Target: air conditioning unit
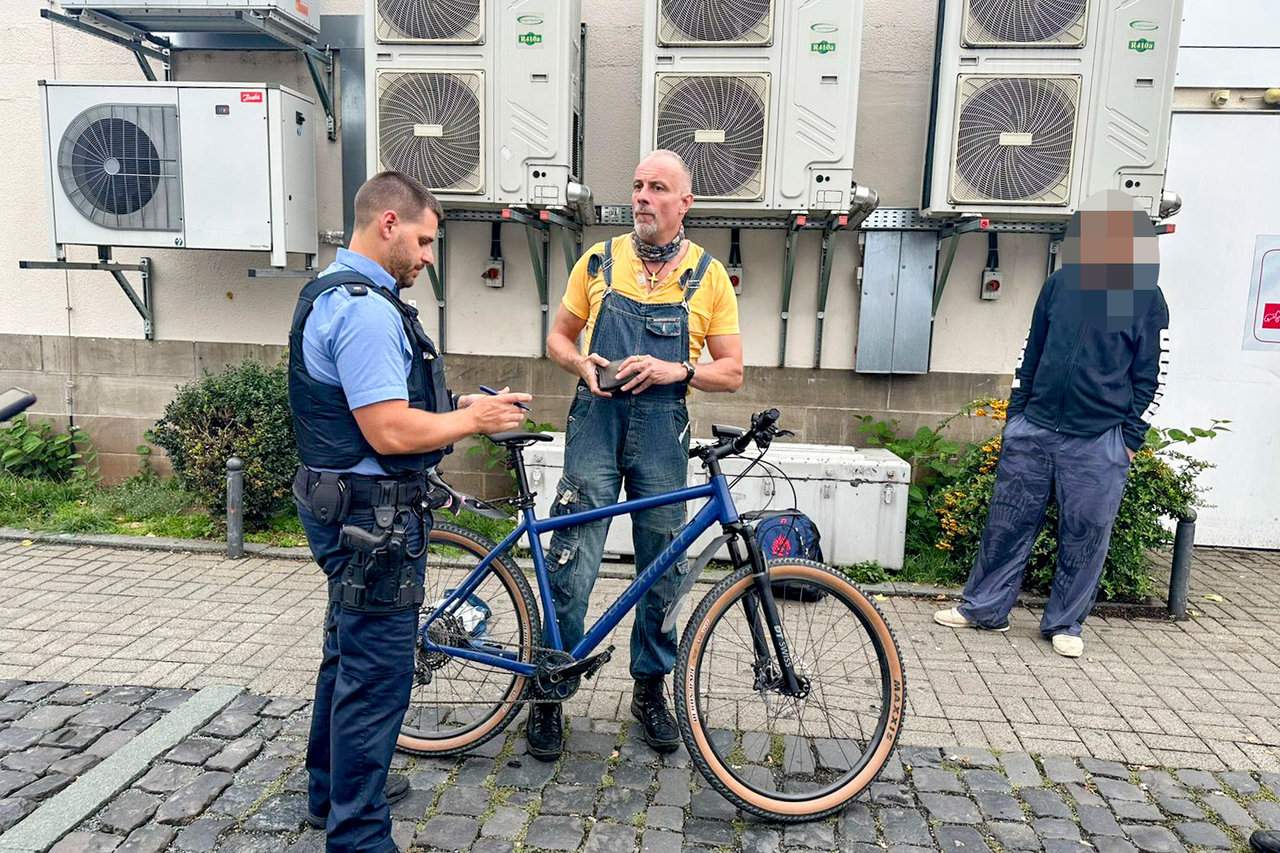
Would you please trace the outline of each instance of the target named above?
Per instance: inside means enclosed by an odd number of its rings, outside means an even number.
[[[1135,197],[1139,208],[1160,217],[1182,0],[942,0],[939,7],[939,34],[930,146],[926,161],[923,211],[930,216],[969,214],[1031,219],[1068,217],[1085,198],[1101,190],[1119,189]]]
[[[698,211],[848,210],[851,205],[863,0],[646,0],[641,113],[641,152],[664,148],[678,152],[691,167]]]
[[[281,29],[308,42],[314,42],[319,32],[319,13],[316,0],[70,0],[63,4],[67,11],[76,12],[87,10],[103,13],[132,26],[156,33],[184,32],[251,33],[261,32],[260,22],[270,29]]]
[[[289,89],[260,83],[117,83],[40,81],[45,149],[54,249],[59,257],[67,244],[270,251],[272,266],[286,266],[286,252],[316,255],[318,239],[316,222],[313,101]]]
[[[368,0],[367,56],[373,58],[367,80],[369,174],[392,168],[417,177],[448,206],[564,206],[572,204],[581,182],[581,0]]]

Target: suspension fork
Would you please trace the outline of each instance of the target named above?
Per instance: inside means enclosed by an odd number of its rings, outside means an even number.
[[[748,526],[739,524],[734,527],[740,535],[729,540],[728,544],[731,558],[735,568],[747,565],[752,566],[754,591],[742,596],[742,606],[750,630],[758,673],[767,671],[775,659],[780,677],[779,689],[787,696],[802,697],[808,691],[796,675],[790,650],[782,628],[776,603],[769,580],[766,562],[752,530]],[[747,553],[744,559],[739,549],[739,538],[745,545]]]

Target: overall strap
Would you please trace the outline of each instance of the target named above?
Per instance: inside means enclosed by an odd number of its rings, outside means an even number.
[[[613,240],[606,241],[604,252],[593,255],[589,258],[587,270],[588,276],[593,277],[603,273],[606,293],[612,290],[612,269],[614,264],[613,255]]]
[[[686,271],[682,277],[681,284],[683,294],[682,301],[683,307],[687,313],[689,309],[689,303],[700,286],[703,278],[713,259],[709,252],[705,251],[694,269]]]

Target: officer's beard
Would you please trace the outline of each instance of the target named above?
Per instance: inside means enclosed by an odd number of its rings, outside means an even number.
[[[398,288],[403,289],[413,287],[417,265],[417,259],[412,252],[405,251],[401,244],[395,244],[388,259],[388,270],[395,280]]]

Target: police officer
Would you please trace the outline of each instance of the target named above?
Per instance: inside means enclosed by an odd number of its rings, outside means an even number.
[[[355,195],[355,229],[349,249],[339,250],[335,262],[301,291],[290,332],[289,393],[301,465],[293,489],[314,558],[328,577],[329,602],[306,764],[309,772],[309,823],[327,828],[328,851],[393,851],[388,801],[408,794],[407,779],[387,775],[397,735],[408,704],[414,668],[414,642],[423,590],[425,549],[431,514],[421,509],[424,471],[440,460],[449,445],[466,435],[516,429],[525,419],[515,403],[531,400],[529,394],[468,395],[452,400],[445,386],[441,357],[417,321],[416,311],[398,298],[432,259],[432,245],[443,212],[437,200],[415,178],[385,171],[369,179]]]
[[[623,483],[630,499],[686,486],[689,415],[684,402],[690,387],[709,392],[736,391],[743,382],[742,350],[735,294],[723,264],[684,236],[683,219],[694,200],[688,166],[675,152],[658,150],[642,159],[633,179],[634,232],[593,246],[575,266],[546,344],[551,358],[580,380],[568,417],[564,471],[552,515],[615,503]],[[664,675],[674,668],[677,634],[660,629],[687,562],[682,561],[652,587],[638,604],[630,640],[631,673],[635,682],[631,712],[643,725],[644,739],[657,751],[670,752],[678,746],[680,736],[663,696]],[[608,520],[556,531],[547,553],[562,643],[569,650],[581,640],[589,596],[600,567]],[[668,545],[684,521],[684,506],[677,504],[635,512],[633,532],[636,566],[646,566]],[[527,728],[528,752],[537,759],[552,760],[561,753],[563,736],[560,703],[534,703]],[[698,364],[704,347],[712,360]],[[581,351],[574,343],[586,331]]]

